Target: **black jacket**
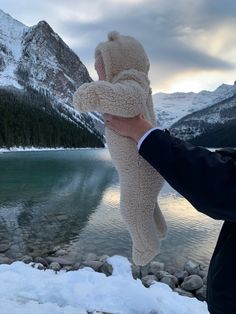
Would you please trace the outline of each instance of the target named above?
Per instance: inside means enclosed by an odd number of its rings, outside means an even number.
[[[199,211],[215,219],[225,220],[221,231],[211,261],[208,274],[208,283],[207,300],[210,313],[215,314],[236,314],[236,162],[236,150],[230,149],[211,152],[202,147],[197,147],[173,137],[169,134],[160,130],[155,130],[146,137],[141,146],[139,152],[166,180],[173,188],[181,194]]]

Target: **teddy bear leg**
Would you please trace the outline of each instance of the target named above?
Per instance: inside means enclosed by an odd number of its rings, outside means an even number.
[[[133,201],[132,206],[127,203],[121,202],[121,213],[124,220],[125,221],[132,239],[132,257],[135,264],[143,266],[149,262],[159,253],[160,243],[160,238],[158,234],[157,229],[153,216],[153,206],[149,206]],[[121,195],[124,197],[124,194]]]
[[[164,217],[161,211],[157,202],[155,204],[153,217],[157,228],[158,236],[163,239],[164,238],[166,237],[167,233],[167,225]]]
[[[156,249],[154,250],[149,249],[141,250],[136,247],[134,243],[133,242],[132,251],[132,258],[135,264],[140,266],[144,266],[147,264],[158,254],[160,246],[160,241],[157,241],[156,244]]]

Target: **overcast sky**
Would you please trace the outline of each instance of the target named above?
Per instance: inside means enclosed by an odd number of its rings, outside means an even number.
[[[78,55],[87,67],[93,79],[97,79],[94,69],[94,50],[98,43],[105,40],[108,32],[112,30],[116,30],[123,34],[134,36],[142,43],[150,59],[151,64],[150,75],[153,92],[162,91],[166,92],[183,91],[199,91],[203,89],[213,90],[223,83],[233,84],[236,79],[236,0],[122,0],[42,0],[38,1],[22,0],[17,1],[9,0],[0,0],[0,8],[28,26],[36,25],[40,20],[46,20],[51,26]]]

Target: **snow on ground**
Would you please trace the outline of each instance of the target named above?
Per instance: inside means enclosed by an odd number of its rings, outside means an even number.
[[[113,256],[107,260],[113,267],[113,274],[107,278],[104,273],[98,273],[88,267],[75,271],[66,272],[62,270],[56,274],[53,270],[39,270],[21,262],[15,262],[10,265],[0,265],[0,314],[87,314],[87,311],[94,313],[98,313],[103,312],[115,314],[202,314],[208,314],[206,302],[201,302],[194,298],[181,296],[174,292],[164,283],[156,282],[149,288],[145,288],[139,279],[133,279],[129,261],[125,257],[117,256]]]
[[[0,146],[0,153],[18,152],[26,151],[39,151],[62,150],[69,150],[86,149],[92,149],[90,148],[66,148],[60,147],[54,148],[50,148],[42,147],[44,148],[34,147],[23,147],[19,146],[21,147],[12,147],[8,149],[9,148],[1,148]],[[92,148],[95,149],[97,148]]]

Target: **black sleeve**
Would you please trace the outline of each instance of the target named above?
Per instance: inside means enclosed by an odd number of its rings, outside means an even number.
[[[215,219],[219,219],[231,221],[236,221],[236,164],[234,159],[230,156],[226,154],[218,152],[212,152],[202,147],[197,147],[176,138],[160,130],[154,130],[146,137],[141,146],[139,152],[143,158],[147,160],[166,180],[173,188],[181,194],[198,210]],[[236,157],[235,151],[230,153]]]

